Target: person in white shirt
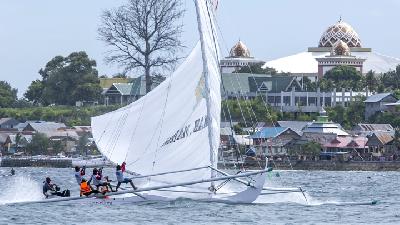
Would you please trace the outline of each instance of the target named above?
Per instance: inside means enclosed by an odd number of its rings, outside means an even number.
[[[117,182],[116,190],[114,191],[118,191],[118,189],[122,183],[126,183],[124,184],[130,183],[133,189],[136,190],[137,190],[137,188],[133,183],[132,179],[126,178],[125,179],[123,173],[125,170],[125,162],[123,162],[122,167],[122,169],[120,165],[117,165],[116,168],[116,175],[118,183]]]
[[[86,169],[84,165],[82,168],[82,169],[78,166],[76,166],[75,169],[75,177],[77,182],[80,187],[82,180],[82,179],[85,174],[85,169]]]

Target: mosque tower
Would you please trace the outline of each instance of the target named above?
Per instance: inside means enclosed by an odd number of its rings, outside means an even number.
[[[254,58],[253,56],[252,58],[250,51],[244,43],[240,40],[231,48],[229,56],[221,60],[220,64],[222,73],[231,73],[240,69],[243,67],[245,67],[256,64],[264,64],[265,62]]]

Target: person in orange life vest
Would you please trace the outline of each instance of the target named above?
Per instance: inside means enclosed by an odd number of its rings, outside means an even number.
[[[81,182],[80,189],[80,194],[81,198],[83,196],[87,196],[87,197],[92,194],[97,193],[99,193],[99,191],[95,190],[93,190],[89,183],[83,178]]]

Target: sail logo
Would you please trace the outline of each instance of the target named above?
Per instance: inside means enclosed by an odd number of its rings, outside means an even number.
[[[182,139],[186,138],[192,134],[200,131],[207,127],[207,116],[204,116],[194,121],[193,128],[194,129],[189,129],[192,127],[191,124],[186,125],[177,131],[163,143],[161,147],[163,147],[167,145],[175,142]]]
[[[201,78],[199,80],[195,90],[196,102],[193,108],[194,109],[198,106],[202,99],[206,98],[205,85],[205,80],[204,76],[201,76]]]

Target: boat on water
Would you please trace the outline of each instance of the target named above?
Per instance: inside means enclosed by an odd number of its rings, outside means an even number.
[[[270,170],[267,166],[263,169],[231,175],[217,168],[217,154],[220,143],[221,87],[221,78],[219,62],[220,56],[215,17],[216,1],[206,0],[195,0],[198,27],[200,40],[180,67],[160,85],[139,100],[117,110],[92,118],[92,129],[93,137],[99,150],[105,158],[114,164],[126,163],[126,169],[133,177],[134,181],[141,181],[138,190],[127,189],[93,197],[65,197],[42,200],[35,202],[80,201],[109,204],[126,203],[146,201],[169,201],[181,198],[193,199],[199,201],[237,203],[252,203],[261,195],[273,192],[301,192],[299,188],[274,189],[264,187],[266,175]],[[232,182],[240,183],[241,189],[231,186]]]
[[[136,191],[128,190],[110,194],[113,200],[124,199],[130,199],[126,196],[120,194],[137,194],[131,198],[136,200],[189,198],[198,200],[249,203],[254,201],[262,191],[268,169],[235,175],[229,175],[217,169],[217,154],[220,143],[221,88],[221,78],[219,66],[220,53],[217,34],[215,13],[216,9],[215,2],[208,0],[194,0],[195,3],[200,40],[183,63],[175,72],[156,88],[145,96],[133,103],[117,110],[97,117],[92,118],[92,127],[93,137],[99,150],[107,159],[116,164],[126,163],[126,169],[135,174],[135,179],[146,179],[145,184]],[[251,182],[245,180],[246,185],[242,191],[230,191],[228,181],[241,178],[251,179]]]

